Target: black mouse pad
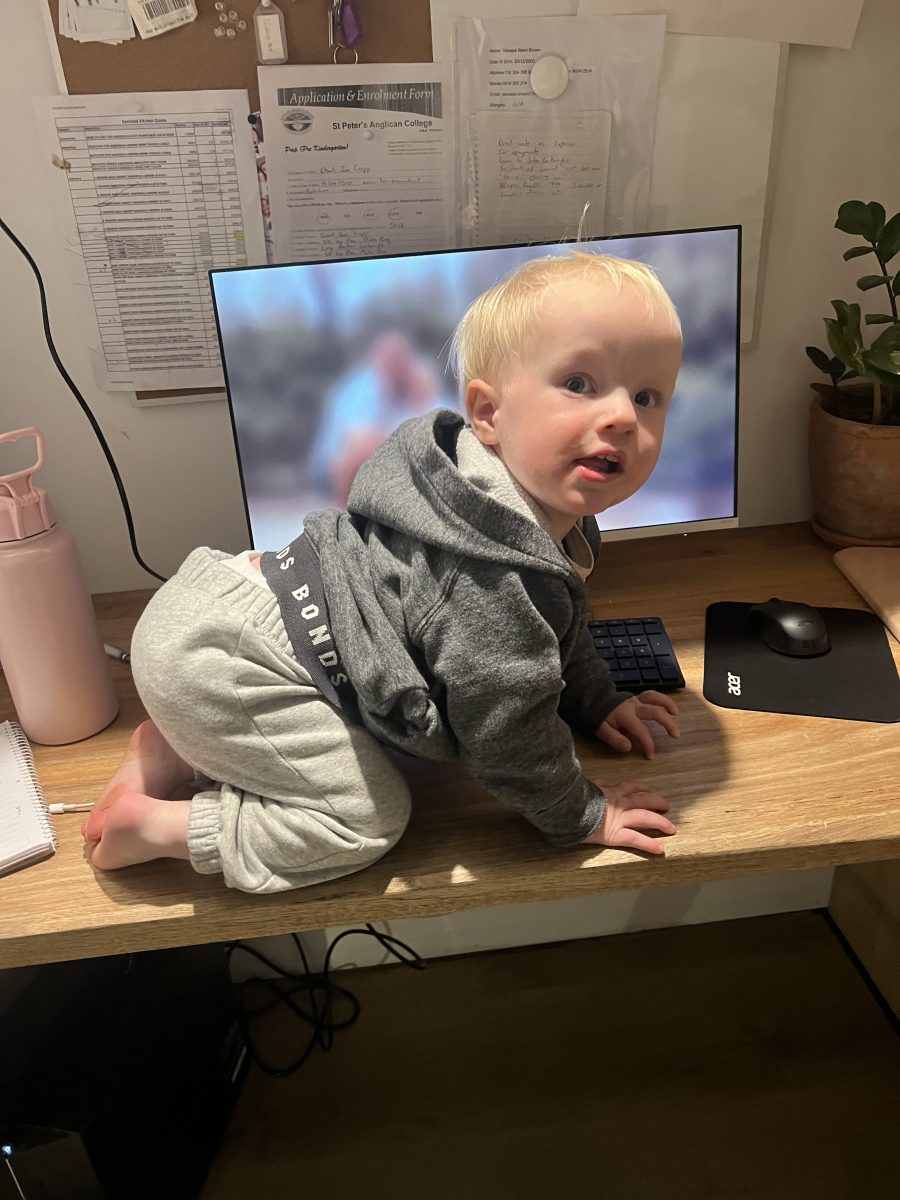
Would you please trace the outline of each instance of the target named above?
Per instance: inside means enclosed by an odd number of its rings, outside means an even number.
[[[820,608],[830,636],[831,650],[818,658],[793,658],[769,649],[749,626],[748,615],[751,603],[719,602],[708,606],[706,613],[703,695],[714,704],[727,708],[889,723],[900,721],[900,682],[882,621],[871,612],[837,608]]]

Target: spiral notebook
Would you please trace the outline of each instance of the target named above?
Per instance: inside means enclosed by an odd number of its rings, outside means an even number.
[[[28,741],[17,722],[0,722],[0,876],[7,874],[50,857],[56,849],[56,837],[52,822],[35,769],[34,761]]]

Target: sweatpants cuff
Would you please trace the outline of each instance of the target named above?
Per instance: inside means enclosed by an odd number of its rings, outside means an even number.
[[[187,837],[187,843],[192,866],[198,873],[209,874],[222,873],[223,869],[219,845],[222,828],[222,799],[220,789],[213,791],[196,793],[191,801]]]

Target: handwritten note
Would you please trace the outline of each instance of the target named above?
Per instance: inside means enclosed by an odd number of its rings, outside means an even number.
[[[475,243],[488,245],[516,241],[554,240],[575,236],[586,204],[590,205],[583,229],[584,236],[603,231],[609,163],[611,116],[606,110],[573,115],[538,118],[530,114],[477,112],[470,119],[471,146],[476,198]]]

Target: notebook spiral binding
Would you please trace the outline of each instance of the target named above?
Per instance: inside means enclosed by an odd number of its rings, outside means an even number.
[[[14,757],[24,778],[28,781],[42,833],[46,835],[47,840],[56,851],[58,839],[44,794],[38,778],[31,748],[23,731],[15,722],[9,721],[8,726],[9,740],[11,744]]]

